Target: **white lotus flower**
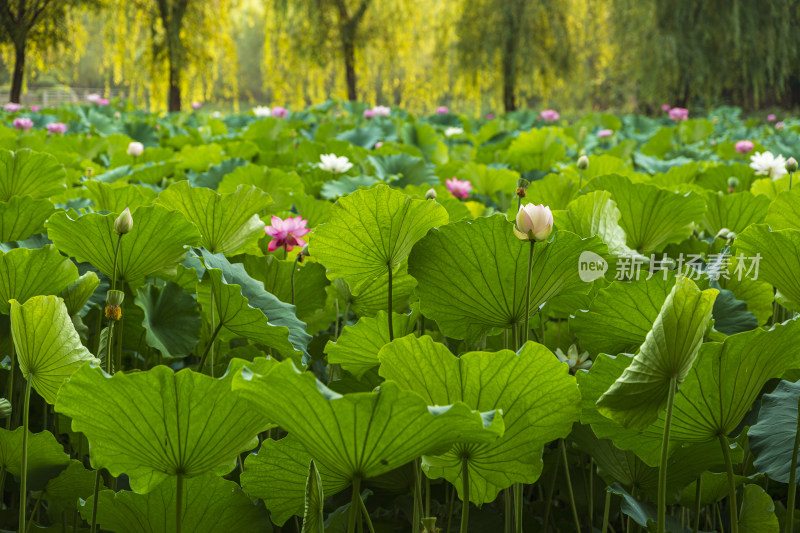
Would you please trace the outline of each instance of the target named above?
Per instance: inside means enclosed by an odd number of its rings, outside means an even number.
[[[572,344],[568,349],[566,356],[561,349],[557,347],[555,354],[560,361],[568,364],[570,372],[574,374],[577,370],[587,370],[592,366],[592,362],[589,358],[589,353],[585,351],[579,354],[577,346],[578,345]]]
[[[751,160],[750,167],[754,169],[757,175],[763,175],[768,176],[774,180],[779,178],[787,173],[785,166],[786,162],[785,158],[781,155],[775,156],[769,151],[762,152],[751,155]]]
[[[353,164],[349,162],[348,158],[344,156],[340,157],[334,154],[324,154],[319,157],[321,161],[318,165],[320,169],[331,172],[335,174],[341,173],[345,173],[353,167]]]
[[[270,108],[266,106],[257,106],[252,109],[252,111],[255,116],[260,118],[265,117],[271,117],[272,113]]]
[[[448,137],[456,135],[459,135],[464,133],[463,129],[459,127],[449,127],[444,130],[444,135]]]
[[[391,112],[390,108],[386,106],[381,106],[379,105],[374,107],[373,106],[372,110],[375,116],[379,116],[388,117],[390,116]]]

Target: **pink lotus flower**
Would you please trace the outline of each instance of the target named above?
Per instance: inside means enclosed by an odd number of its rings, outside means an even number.
[[[30,111],[33,112],[39,112],[41,108],[41,107],[37,105],[34,105],[30,106]]]
[[[286,118],[288,115],[288,109],[285,108],[280,106],[276,106],[272,108],[272,116],[276,118]]]
[[[383,146],[383,142],[381,141],[377,141],[375,145],[375,149],[377,149]]]
[[[496,116],[492,113],[488,113],[486,116],[486,119],[491,120],[493,120],[495,117]]]
[[[191,107],[193,110],[197,110],[201,108],[203,104],[200,102],[194,101],[196,102],[192,102]]]
[[[767,117],[767,121],[770,122],[774,122],[776,119],[776,115],[774,114],[768,114]]]
[[[14,119],[13,124],[14,128],[18,130],[22,130],[29,131],[33,126],[33,122],[30,118],[26,117],[21,117]]]
[[[785,125],[783,121],[782,121],[775,123],[775,128],[779,130],[781,130],[783,129]]]
[[[66,133],[67,129],[67,125],[65,123],[57,122],[52,122],[54,123],[47,124],[46,128],[50,134],[62,134]]]
[[[390,108],[386,106],[379,105],[374,107],[373,106],[372,112],[373,110],[374,116],[389,117],[391,114],[391,110]]]
[[[296,246],[305,246],[306,242],[301,237],[311,232],[306,226],[308,221],[299,216],[286,218],[285,220],[273,215],[271,218],[271,226],[265,226],[265,233],[273,238],[268,244],[268,251],[275,251],[279,248],[283,248],[287,252],[292,250]]]
[[[688,109],[678,107],[674,107],[669,110],[669,115],[670,119],[676,122],[684,121],[688,119],[689,112]]]
[[[460,180],[454,176],[453,178],[446,180],[446,185],[451,194],[456,197],[464,199],[468,198],[469,194],[472,189],[471,181],[467,180]]]
[[[449,112],[449,108],[446,106],[438,106],[436,109],[436,113],[439,114],[448,114]]]
[[[519,207],[516,219],[517,225],[513,228],[516,236],[522,240],[534,240],[538,242],[546,240],[552,232],[553,226],[553,218],[552,213],[549,207],[542,204],[536,205],[530,203]]]
[[[6,104],[5,103],[4,109],[6,112],[13,113],[18,111],[21,110],[22,106],[21,105],[17,103],[10,102]]]
[[[106,98],[101,98],[97,100],[96,103],[99,106],[107,106],[110,104],[110,100]]]
[[[551,123],[556,121],[560,119],[559,113],[555,110],[544,110],[540,112],[540,118],[546,122]]]
[[[610,129],[602,129],[597,132],[597,136],[600,138],[606,138],[612,136],[614,132]]]
[[[363,113],[364,118],[367,119],[371,119],[375,117],[375,113],[373,109],[365,109]]]
[[[663,104],[661,108],[663,112],[669,112],[671,108],[671,105],[669,104]]]
[[[741,140],[735,143],[735,151],[741,154],[746,154],[753,150],[754,146],[753,142],[749,140]]]

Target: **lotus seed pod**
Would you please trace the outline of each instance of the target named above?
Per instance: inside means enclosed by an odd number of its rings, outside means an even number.
[[[109,290],[107,294],[107,305],[117,306],[121,306],[124,300],[124,292],[119,290]]]
[[[130,232],[133,227],[133,221],[132,216],[128,207],[125,208],[125,209],[118,217],[115,221],[114,226],[115,231],[120,235]]]
[[[578,159],[577,164],[578,169],[582,170],[586,170],[588,168],[589,164],[589,160],[587,156],[583,155]]]

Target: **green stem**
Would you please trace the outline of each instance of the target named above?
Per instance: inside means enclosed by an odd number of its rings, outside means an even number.
[[[113,374],[112,355],[113,333],[115,322],[114,320],[109,320],[107,341],[106,352],[106,371],[109,375]]]
[[[525,324],[523,334],[523,343],[527,342],[530,334],[529,322],[530,314],[530,290],[534,247],[535,241],[529,241],[530,246],[529,253],[529,259],[525,298],[526,296],[525,315]]]
[[[215,313],[214,290],[213,282],[210,287],[210,326],[212,331],[215,331]],[[214,375],[214,342],[212,338],[212,342],[207,346],[208,351],[209,350],[211,362],[210,361],[211,369],[210,375],[213,379]],[[202,367],[201,365],[200,371],[202,371]]]
[[[387,311],[389,336],[390,342],[393,340],[393,335],[392,312],[393,307],[392,296],[392,270],[391,263],[388,263],[388,307]]]
[[[425,475],[425,516],[426,518],[431,516],[430,511],[430,479]]]
[[[360,494],[360,478],[357,476],[352,479],[352,490],[351,503],[349,511],[347,533],[355,533],[356,524],[358,517],[362,512],[360,508],[360,504],[357,501],[361,499]]]
[[[208,344],[207,345],[202,356],[198,366],[198,372],[202,373],[206,360],[213,344],[222,326],[222,322],[220,322],[214,330]]]
[[[29,415],[31,388],[31,380],[32,376],[29,376],[27,380],[24,402],[23,421],[23,438],[22,447],[21,470],[20,503],[18,532],[24,532],[26,524],[27,490],[28,449]]]
[[[667,408],[662,443],[661,456],[658,485],[658,510],[657,533],[665,533],[666,509],[667,464],[669,455],[669,446],[670,430],[674,401],[677,385],[676,377],[672,376],[670,380]]]
[[[301,254],[298,254],[294,262],[291,275],[291,305],[295,305],[295,274]]]
[[[177,476],[176,499],[176,527],[175,529],[176,533],[181,533],[182,522],[183,512],[182,506],[183,506],[183,474],[178,472]]]
[[[729,486],[729,500],[731,527],[731,533],[738,533],[738,509],[736,499],[736,485],[732,462],[730,454],[730,447],[726,436],[721,434],[720,433],[719,438],[725,460],[727,470]]]
[[[450,500],[448,508],[448,517],[446,533],[450,533],[451,526],[452,522],[453,510],[454,502],[456,495],[456,488],[453,484],[450,494]]]
[[[503,490],[505,523],[504,526],[504,533],[511,533],[513,527],[511,526],[513,518],[511,489],[507,489]]]
[[[569,469],[569,467],[564,439],[560,439],[559,444],[561,449],[561,453],[565,468],[565,474],[572,512],[575,525],[575,531],[579,533],[581,531],[579,518],[575,501]]]
[[[546,498],[545,507],[545,514],[543,522],[543,531],[548,531],[548,525],[553,496],[557,479],[558,471],[560,466],[561,456],[560,454],[556,454],[556,463],[550,485],[548,488],[548,493]]]
[[[787,502],[786,529],[786,533],[793,533],[794,512],[797,482],[796,484],[796,474],[798,458],[798,446],[800,446],[800,412],[798,412],[797,427],[792,454],[790,476],[788,489]],[[798,399],[798,411],[800,411],[800,396]]]
[[[10,403],[14,401],[14,387],[15,381],[14,377],[16,373],[16,359],[14,342],[10,342],[10,369],[7,388],[7,397]],[[10,431],[13,416],[8,416],[6,423],[6,429]],[[0,485],[0,497],[3,493],[2,491],[4,485]]]
[[[694,513],[693,529],[693,533],[698,533],[699,529],[700,517],[701,497],[702,493],[702,477],[698,476],[696,483],[696,491]]]
[[[468,533],[469,503],[469,479],[468,456],[464,455],[462,457],[462,503],[463,501],[461,518],[460,533]]]
[[[115,290],[116,281],[117,277],[117,265],[118,255],[120,247],[122,235],[118,235],[118,240],[115,249],[114,259],[113,263],[112,274],[112,281],[111,290]]]
[[[93,494],[93,503],[92,510],[91,525],[90,532],[95,533],[96,529],[97,521],[97,514],[98,506],[99,490],[101,475],[99,467],[96,471],[94,487]]]
[[[515,483],[513,487],[514,491],[514,506],[515,528],[515,533],[523,533],[523,518],[522,514],[523,508],[523,487],[522,483]]]
[[[594,464],[593,457],[590,457],[589,482],[589,532],[593,531],[594,501],[594,491],[593,484],[594,468]]]
[[[421,488],[419,476],[419,471],[417,467],[417,461],[416,458],[413,462],[414,479],[413,502],[412,525],[412,533],[419,533],[421,522],[420,512],[421,514],[421,497],[420,492]]]
[[[606,492],[604,508],[603,522],[602,529],[602,533],[607,533],[609,524],[610,507],[611,499],[611,493],[608,489]]]
[[[359,495],[358,499],[360,503],[360,508],[363,516],[367,524],[368,529],[370,533],[375,533],[375,530],[368,512],[363,500]]]
[[[25,533],[29,533],[31,529],[34,520],[35,515],[39,521],[41,519],[38,515],[44,493],[44,491],[40,491],[35,505],[31,515],[31,518],[28,522],[26,528]]]

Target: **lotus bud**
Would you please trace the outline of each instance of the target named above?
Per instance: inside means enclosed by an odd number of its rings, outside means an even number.
[[[785,166],[786,170],[791,173],[797,171],[798,167],[798,163],[796,159],[792,157],[791,157],[786,161]]]
[[[132,157],[136,157],[141,156],[144,150],[144,147],[142,143],[136,141],[129,143],[127,150],[127,154]]]
[[[541,204],[537,205],[530,203],[520,207],[516,219],[517,225],[514,229],[515,235],[522,240],[528,241],[533,240],[540,242],[546,240],[552,232],[553,226],[553,217],[550,208]]]
[[[133,221],[132,216],[128,207],[126,207],[124,211],[119,215],[114,224],[114,230],[120,235],[130,232],[133,227]]]
[[[105,311],[106,318],[112,321],[119,321],[122,315],[122,311],[121,306],[124,299],[124,292],[117,290],[108,290]]]
[[[523,178],[519,178],[517,182],[516,195],[520,198],[525,198],[527,195],[527,189],[530,183],[529,181]]]
[[[435,190],[436,189],[430,188],[426,193],[425,198],[429,200],[434,200],[437,198],[437,194]]]
[[[298,255],[296,260],[300,263],[302,263],[305,257],[308,257],[309,253],[309,247],[307,243],[302,249]]]
[[[585,155],[581,155],[583,156],[580,156],[577,162],[577,168],[581,170],[585,170],[588,168],[589,164],[589,160],[587,156]]]
[[[734,177],[730,177],[727,182],[729,195],[730,194],[732,194],[737,186],[739,185],[739,181],[738,179]]]
[[[12,413],[12,406],[9,400],[5,398],[0,398],[0,418],[8,418]]]
[[[716,238],[718,238],[732,241],[736,236],[736,234],[727,228],[721,228],[718,232]]]

